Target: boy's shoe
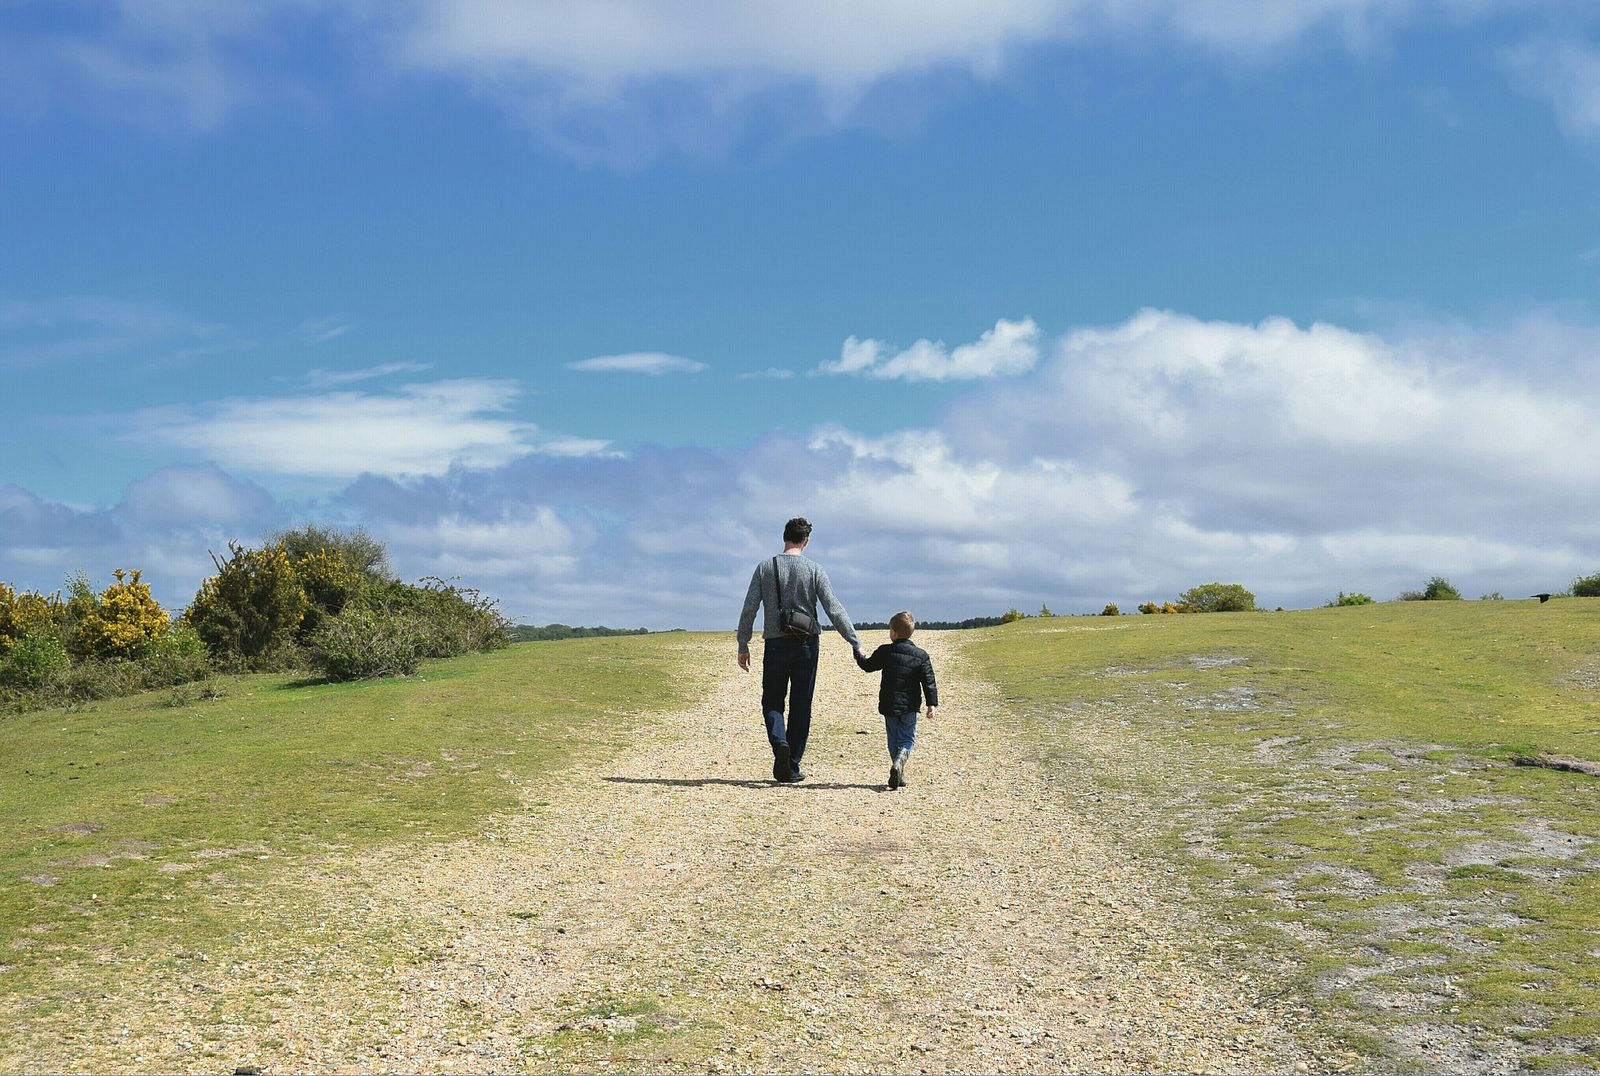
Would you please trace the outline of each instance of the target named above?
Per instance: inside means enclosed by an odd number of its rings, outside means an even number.
[[[909,759],[909,750],[902,750],[895,759],[894,768],[898,778],[898,787],[904,788],[909,785],[907,774]]]
[[[887,784],[889,790],[896,790],[903,786],[903,776],[901,766],[901,762],[897,759],[892,764],[889,773]]]
[[[773,780],[780,782],[785,782],[789,781],[792,770],[790,759],[790,751],[787,744],[774,745]]]

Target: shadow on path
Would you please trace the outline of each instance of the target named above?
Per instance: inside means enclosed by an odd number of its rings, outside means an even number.
[[[882,784],[862,783],[824,783],[802,782],[779,784],[771,780],[718,778],[640,778],[611,776],[602,779],[610,783],[680,787],[702,787],[716,785],[750,788],[781,787],[800,789],[827,790],[845,790],[852,789],[882,791],[886,787]]]

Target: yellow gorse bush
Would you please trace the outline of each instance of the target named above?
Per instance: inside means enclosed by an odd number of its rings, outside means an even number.
[[[16,642],[29,635],[55,627],[62,605],[58,596],[48,596],[32,591],[19,592],[0,581],[0,654],[6,653]]]
[[[326,615],[337,614],[358,591],[363,579],[361,572],[351,564],[343,552],[335,548],[323,547],[291,559],[295,578],[307,598],[305,614],[299,625],[299,634],[306,638],[318,627]]]
[[[249,549],[230,541],[227,559],[214,558],[218,573],[204,581],[185,617],[215,655],[234,655],[254,661],[288,641],[305,616],[309,604],[304,588],[300,585],[290,556],[282,543],[258,549]]]
[[[118,569],[112,573],[118,581],[102,593],[97,607],[86,612],[78,626],[75,641],[84,653],[110,658],[133,658],[143,653],[168,630],[170,622],[169,614],[152,597],[149,586],[141,581],[141,571]]]

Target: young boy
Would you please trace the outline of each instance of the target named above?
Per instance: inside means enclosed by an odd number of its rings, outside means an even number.
[[[884,717],[891,765],[887,785],[891,790],[905,787],[907,762],[915,741],[916,725],[925,692],[927,719],[933,719],[938,704],[937,687],[931,661],[927,653],[909,641],[916,627],[912,613],[902,611],[895,614],[890,621],[890,643],[877,648],[869,658],[858,649],[854,652],[857,663],[864,671],[882,670],[878,709]]]

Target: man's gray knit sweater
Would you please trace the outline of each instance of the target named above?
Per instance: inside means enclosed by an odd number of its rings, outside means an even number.
[[[835,630],[856,649],[860,648],[860,640],[846,611],[833,592],[826,571],[818,564],[801,554],[786,554],[775,557],[780,570],[784,604],[788,609],[804,611],[816,618],[816,605],[820,601]],[[757,606],[764,607],[763,638],[768,640],[788,637],[781,627],[778,613],[778,589],[773,575],[774,559],[769,558],[759,563],[753,575],[740,617],[737,639],[740,652],[747,650],[752,634]]]

